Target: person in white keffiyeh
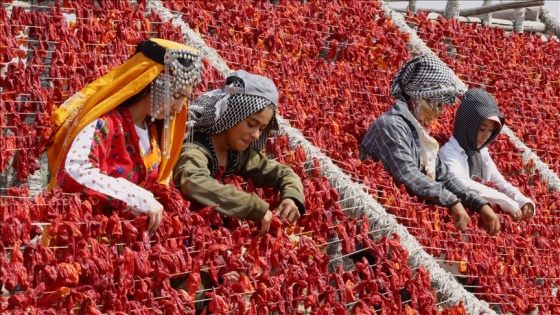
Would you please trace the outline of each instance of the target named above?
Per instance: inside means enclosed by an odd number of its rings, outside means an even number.
[[[390,110],[376,119],[369,128],[360,145],[360,159],[363,161],[369,157],[382,162],[383,166],[392,174],[397,184],[403,184],[411,194],[417,195],[428,201],[450,208],[455,227],[459,230],[465,229],[470,219],[464,208],[463,203],[474,211],[479,212],[488,234],[493,235],[499,232],[500,226],[498,218],[487,201],[482,198],[478,192],[468,187],[456,178],[438,158],[439,143],[430,136],[426,127],[441,115],[445,105],[452,105],[456,103],[458,95],[462,93],[454,83],[452,73],[444,63],[433,55],[420,55],[411,59],[404,64],[393,79],[391,87],[391,96],[396,100]]]

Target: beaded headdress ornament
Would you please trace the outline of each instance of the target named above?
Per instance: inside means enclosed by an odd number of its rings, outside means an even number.
[[[163,110],[164,118],[163,134],[161,146],[162,154],[169,158],[170,128],[170,123],[173,118],[171,114],[171,104],[172,98],[179,99],[175,95],[184,89],[193,88],[201,82],[202,59],[200,55],[190,50],[182,49],[175,49],[167,48],[164,57],[164,70],[151,84],[151,116],[152,122]]]

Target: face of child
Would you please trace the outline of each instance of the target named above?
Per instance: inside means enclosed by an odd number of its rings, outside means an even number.
[[[259,138],[262,132],[269,124],[274,114],[272,107],[266,107],[261,111],[253,114],[247,117],[226,131],[226,137],[230,148],[237,151],[245,151],[251,143]]]
[[[492,120],[488,119],[486,119],[481,125],[479,129],[477,140],[477,149],[481,148],[486,142],[490,137],[492,133],[496,127],[496,122]]]
[[[414,116],[422,126],[427,127],[430,123],[438,118],[443,112],[445,104],[436,102],[432,100],[420,99],[418,101],[418,105],[414,110]]]

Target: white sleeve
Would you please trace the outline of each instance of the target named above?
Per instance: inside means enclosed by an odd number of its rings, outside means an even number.
[[[102,173],[100,169],[94,166],[89,156],[92,149],[92,144],[94,139],[96,120],[81,130],[74,140],[71,146],[64,165],[66,171],[75,181],[91,190],[98,192],[122,201],[127,204],[127,210],[131,210],[134,215],[148,212],[154,199],[153,194],[147,190],[123,178],[115,178]]]
[[[461,153],[454,150],[449,146],[445,145],[439,152],[439,156],[443,163],[447,165],[450,172],[452,173],[468,187],[479,192],[480,196],[493,205],[496,204],[504,211],[513,214],[520,210],[518,204],[512,199],[506,195],[492,188],[471,179],[469,176],[468,162],[466,156],[462,156]]]
[[[489,171],[489,181],[495,185],[497,189],[515,201],[519,208],[522,208],[525,204],[529,203],[533,205],[533,209],[536,209],[535,204],[532,200],[522,194],[518,188],[514,186],[504,178],[491,158],[488,152],[485,153],[489,156],[484,159],[488,166],[487,170]]]

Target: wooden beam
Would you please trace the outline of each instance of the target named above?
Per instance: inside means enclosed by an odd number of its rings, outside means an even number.
[[[497,3],[477,8],[461,9],[459,15],[462,16],[469,16],[485,14],[510,9],[514,9],[528,7],[540,6],[544,6],[545,2],[544,0],[523,0],[525,1],[520,1],[505,3]]]
[[[524,21],[523,23],[524,27],[524,29],[523,27],[524,32],[543,33],[546,31],[546,27],[544,23],[540,22],[532,21]]]
[[[544,23],[540,22],[530,21],[523,21],[523,31],[526,32],[543,33],[546,31],[546,27]],[[512,20],[506,19],[500,19],[492,18],[491,23],[492,27],[495,27],[503,29],[506,31],[514,31],[514,24]],[[477,23],[482,24],[481,18],[477,17],[467,17],[459,16],[457,19],[458,21],[466,23]],[[428,14],[428,19],[433,21],[437,21],[438,16],[442,16],[444,15],[433,12]]]
[[[525,17],[526,21],[537,21],[540,19],[541,11],[542,7],[527,7],[526,10],[526,15]],[[511,20],[514,20],[515,9],[506,9],[501,11],[496,11],[492,13],[492,18]],[[417,11],[421,11],[434,12],[444,16],[444,9],[428,8],[417,8]],[[393,8],[393,10],[401,13],[405,13],[406,11],[405,9]],[[475,16],[481,17],[485,14],[476,15],[471,15],[469,16]],[[394,2],[401,1],[406,2],[402,0],[390,0]],[[460,16],[465,16],[462,14],[463,10],[460,11]]]
[[[539,21],[539,16],[541,7],[530,7],[526,9],[525,21]],[[493,18],[504,19],[514,19],[515,11],[517,9],[509,9],[507,10],[506,10],[495,12],[492,15]]]

